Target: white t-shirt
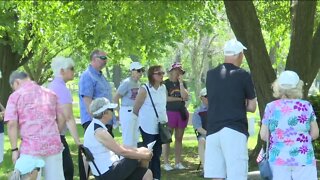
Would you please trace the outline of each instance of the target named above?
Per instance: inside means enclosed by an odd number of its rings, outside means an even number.
[[[139,125],[142,129],[145,132],[149,134],[157,134],[159,133],[158,128],[158,120],[157,118],[152,104],[147,90],[145,84],[141,86],[146,89],[147,93],[147,95],[144,102],[139,111],[139,118],[138,116],[139,121]],[[166,89],[165,85],[162,84],[158,89],[154,89],[150,84],[147,84],[158,114],[160,119],[166,118],[167,120],[166,108],[167,98]]]

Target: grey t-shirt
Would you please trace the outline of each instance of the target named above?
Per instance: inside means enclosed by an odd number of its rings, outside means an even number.
[[[139,81],[135,81],[130,77],[129,77],[124,80],[123,80],[118,88],[117,93],[121,95],[122,96],[121,105],[124,106],[133,106],[140,86],[140,82]]]

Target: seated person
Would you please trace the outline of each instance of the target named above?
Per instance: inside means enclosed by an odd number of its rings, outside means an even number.
[[[198,152],[200,157],[200,161],[203,166],[204,164],[204,154],[205,150],[206,138],[207,130],[206,132],[207,116],[207,107],[208,105],[207,92],[206,88],[205,88],[200,91],[200,98],[202,103],[195,111],[192,118],[192,123],[196,133],[198,141]]]
[[[126,148],[123,146],[118,144],[109,133],[105,125],[111,120],[113,115],[113,111],[118,105],[110,103],[108,99],[104,98],[96,98],[90,105],[89,109],[93,117],[92,121],[85,132],[84,137],[84,146],[88,148],[91,152],[94,158],[97,169],[95,167],[93,163],[89,162],[90,167],[92,172],[96,179],[109,179],[122,180],[126,179],[139,180],[152,180],[153,176],[151,171],[145,167],[141,167],[141,161],[150,161],[152,157],[152,152],[145,147],[137,148]],[[125,157],[120,160],[117,155]],[[98,173],[97,168],[99,171]]]

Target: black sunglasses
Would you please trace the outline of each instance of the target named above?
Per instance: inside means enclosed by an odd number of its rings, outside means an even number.
[[[104,60],[104,61],[108,59],[108,57],[106,56],[97,56],[99,59]]]
[[[159,75],[160,76],[165,74],[165,72],[161,71],[159,72],[155,72],[152,74]]]
[[[201,96],[207,98],[207,95],[203,96]]]
[[[68,68],[72,71],[74,71],[74,67],[72,67]]]
[[[142,73],[146,71],[143,69],[133,69],[133,71],[137,71],[138,73]]]

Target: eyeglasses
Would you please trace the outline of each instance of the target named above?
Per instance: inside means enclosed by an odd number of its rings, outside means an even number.
[[[109,58],[106,56],[98,56],[96,57],[102,60],[105,61]]]
[[[207,95],[203,96],[201,97],[207,98]]]
[[[74,71],[74,67],[72,67],[68,68],[72,71]]]
[[[152,74],[162,76],[166,73],[162,71],[158,71],[160,72],[155,72]]]
[[[133,69],[133,71],[137,71],[138,73],[142,73],[146,70],[142,69]]]

